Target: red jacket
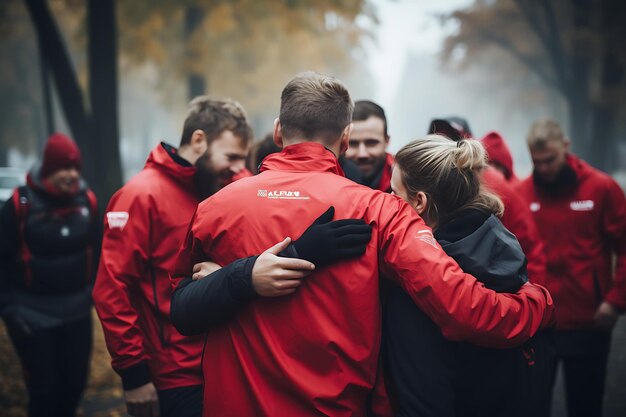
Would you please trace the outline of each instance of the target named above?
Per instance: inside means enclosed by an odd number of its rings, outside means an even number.
[[[462,272],[456,263],[444,253],[421,218],[399,197],[364,187],[338,175],[342,171],[334,154],[315,142],[288,146],[265,159],[259,175],[239,181],[225,188],[199,205],[180,259],[214,259],[223,264],[258,253],[288,236],[297,238],[311,222],[331,205],[335,207],[335,219],[363,218],[374,227],[372,239],[364,256],[321,269],[309,276],[293,295],[277,298],[260,298],[250,303],[232,320],[208,332],[203,358],[204,388],[204,416],[364,416],[368,396],[377,380],[381,335],[381,306],[379,298],[379,276],[389,276],[408,291],[419,306],[438,323],[446,336],[455,340],[470,340],[484,345],[507,346],[520,344],[553,318],[551,300],[545,289],[528,284],[517,294],[497,294]]]
[[[549,194],[536,187],[531,176],[519,184],[518,189],[528,204],[544,241],[547,260],[547,279],[545,284],[553,295],[557,309],[557,328],[563,330],[591,327],[596,309],[603,300],[619,309],[626,310],[626,202],[623,191],[613,179],[572,155],[568,155],[567,162],[577,175],[577,187],[570,192],[560,195]],[[614,253],[617,257],[614,273],[612,265]]]
[[[376,189],[385,192],[391,192],[391,177],[393,169],[394,163],[394,156],[388,153],[386,155],[385,162],[383,166],[380,180]]]
[[[243,169],[229,179],[228,184],[229,184],[243,178],[246,178],[254,175],[250,172],[247,168],[243,168]]]
[[[528,260],[527,269],[530,281],[541,285],[545,285],[546,273],[546,260],[543,243],[538,230],[533,220],[531,212],[524,200],[514,188],[507,183],[502,173],[492,167],[487,167],[483,172],[483,183],[487,189],[499,196],[502,200],[505,207],[504,213],[501,220],[505,227],[516,236]]]
[[[170,322],[169,315],[172,290],[168,273],[174,266],[177,254],[186,234],[188,225],[198,203],[193,182],[195,167],[177,164],[163,145],[159,145],[151,153],[143,170],[133,178],[113,196],[107,208],[101,258],[93,295],[96,308],[102,324],[108,349],[112,357],[112,367],[121,375],[126,390],[152,381],[158,389],[163,389],[202,384],[200,362],[203,341],[201,337],[185,337],[178,333]],[[173,155],[176,150],[168,147]]]
[[[513,185],[516,185],[519,181],[513,170],[513,159],[509,148],[503,138],[498,132],[492,131],[480,140],[487,152],[490,162],[497,164],[504,170],[504,178]]]

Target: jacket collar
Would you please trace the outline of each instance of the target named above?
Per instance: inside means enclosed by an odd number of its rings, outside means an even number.
[[[567,165],[572,168],[576,175],[577,179],[579,182],[587,176],[591,172],[591,167],[584,161],[573,154],[568,153],[566,157],[566,161]]]
[[[194,190],[195,193],[194,177],[197,169],[192,165],[178,156],[177,149],[163,142],[162,142],[151,151],[144,168],[151,167],[164,173],[184,186]]]
[[[334,153],[320,144],[312,142],[306,142],[287,146],[279,153],[272,154],[265,158],[260,167],[260,172],[268,170],[273,171],[314,172],[331,172],[343,176],[345,175]]]

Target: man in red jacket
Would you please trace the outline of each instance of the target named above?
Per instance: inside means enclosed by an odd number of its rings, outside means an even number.
[[[361,179],[359,183],[384,192],[391,192],[391,174],[393,166],[393,156],[386,152],[390,138],[388,134],[386,117],[383,108],[373,102],[365,100],[355,101],[353,116],[353,127],[345,154],[346,158],[354,163],[358,168],[361,174]]]
[[[313,73],[303,73],[291,80],[282,92],[280,116],[275,122],[274,139],[283,151],[265,158],[259,175],[225,188],[199,205],[181,254],[181,259],[213,259],[223,265],[260,252],[285,236],[298,237],[309,224],[331,205],[335,207],[335,218],[363,219],[372,226],[372,237],[363,256],[317,269],[292,294],[280,298],[251,300],[229,321],[215,326],[207,335],[203,357],[204,391],[203,416],[302,416],[321,415],[344,416],[365,415],[369,406],[381,410],[372,393],[378,376],[381,333],[380,276],[387,276],[407,291],[418,305],[440,326],[444,335],[454,340],[467,340],[483,345],[500,347],[519,345],[552,321],[553,309],[549,294],[540,287],[528,283],[516,294],[497,294],[478,283],[474,277],[463,273],[455,262],[444,253],[421,218],[399,197],[360,186],[343,177],[337,158],[348,145],[351,131],[352,100],[345,86],[333,78]],[[195,281],[183,288],[190,300],[202,281]],[[188,311],[189,316],[205,313]],[[185,272],[191,276],[191,264]]]
[[[183,337],[172,325],[169,319],[171,288],[168,272],[173,268],[178,251],[184,240],[189,222],[201,198],[211,194],[230,181],[231,177],[243,170],[252,132],[242,107],[236,102],[229,100],[220,101],[201,96],[192,101],[185,121],[179,149],[162,142],[152,151],[143,170],[133,178],[113,196],[107,208],[101,260],[93,294],[95,305],[102,324],[113,367],[121,377],[129,413],[134,416],[196,416],[200,414],[202,376],[200,366],[203,338]]]
[[[569,416],[601,416],[607,362],[612,331],[620,312],[626,308],[626,202],[623,192],[615,181],[605,174],[593,168],[569,152],[569,143],[558,123],[551,120],[541,120],[532,125],[527,140],[534,166],[534,174],[519,184],[518,189],[529,206],[544,241],[547,260],[547,278],[545,284],[553,295],[557,309],[556,338],[557,356],[564,366]]]

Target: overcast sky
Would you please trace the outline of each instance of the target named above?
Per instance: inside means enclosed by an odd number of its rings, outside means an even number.
[[[370,0],[376,7],[380,22],[375,32],[377,40],[366,45],[371,70],[378,84],[378,88],[374,95],[373,99],[378,102],[384,107],[391,107],[407,57],[410,52],[438,54],[446,36],[456,29],[453,24],[442,26],[437,16],[470,5],[473,0]]]

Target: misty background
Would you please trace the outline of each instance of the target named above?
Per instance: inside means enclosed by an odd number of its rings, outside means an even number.
[[[354,99],[370,99],[382,105],[387,112],[391,137],[390,149],[393,153],[409,141],[424,134],[431,118],[455,115],[467,118],[475,137],[480,138],[491,130],[499,131],[510,144],[518,175],[529,175],[531,166],[524,138],[531,123],[541,117],[554,117],[572,137],[570,114],[564,98],[506,48],[483,39],[479,50],[470,44],[478,42],[454,12],[476,12],[502,4],[507,7],[534,2],[451,0],[430,1],[408,0],[254,2],[250,1],[212,2],[190,1],[176,2],[161,0],[116,3],[117,75],[117,107],[122,181],[139,172],[150,149],[162,139],[177,145],[189,98],[197,93],[231,97],[241,102],[248,112],[258,139],[270,131],[278,110],[281,87],[297,72],[310,69],[335,75],[347,84]],[[83,147],[85,141],[112,142],[110,137],[79,139],[68,123],[53,71],[54,56],[50,64],[38,47],[37,32],[26,6],[47,4],[61,34],[85,102],[89,101],[89,34],[87,28],[89,2],[74,0],[27,1],[5,0],[0,7],[0,54],[3,64],[0,73],[0,92],[3,98],[0,107],[0,164],[28,169],[41,150],[49,130],[66,132]],[[574,141],[573,150],[585,157],[589,147],[604,147],[614,160],[599,167],[620,176],[626,165],[623,125],[610,132],[615,137],[610,146],[604,138]],[[518,39],[536,36],[530,26],[508,35]],[[107,195],[121,184],[100,187]],[[201,79],[199,90],[192,87],[194,75]],[[98,164],[103,169],[116,169],[114,164]],[[494,17],[484,25],[497,25]],[[523,22],[524,14],[512,17]]]
[[[369,99],[381,104],[388,115],[391,153],[425,133],[432,117],[465,116],[476,139],[493,130],[500,131],[512,150],[517,175],[526,177],[532,169],[524,138],[532,122],[548,116],[559,121],[573,142],[573,151],[626,186],[626,24],[626,2],[615,0],[582,1],[568,0],[282,0],[210,0],[1,0],[0,5],[0,164],[26,171],[40,155],[47,136],[54,131],[65,132],[77,142],[83,154],[83,173],[104,205],[115,190],[141,169],[150,150],[162,139],[177,146],[189,99],[198,94],[235,98],[245,106],[258,139],[270,131],[278,112],[281,87],[299,71],[312,70],[336,76],[347,84],[354,100]],[[83,407],[83,415],[114,415],[123,409],[119,379],[112,373],[101,337],[97,332],[90,384]],[[626,402],[619,382],[626,374],[626,327],[622,320],[615,333],[607,392],[607,416],[626,415]],[[7,415],[20,416],[24,401],[17,360],[0,339],[0,389],[0,404]],[[555,401],[556,415],[563,415],[563,395]]]

